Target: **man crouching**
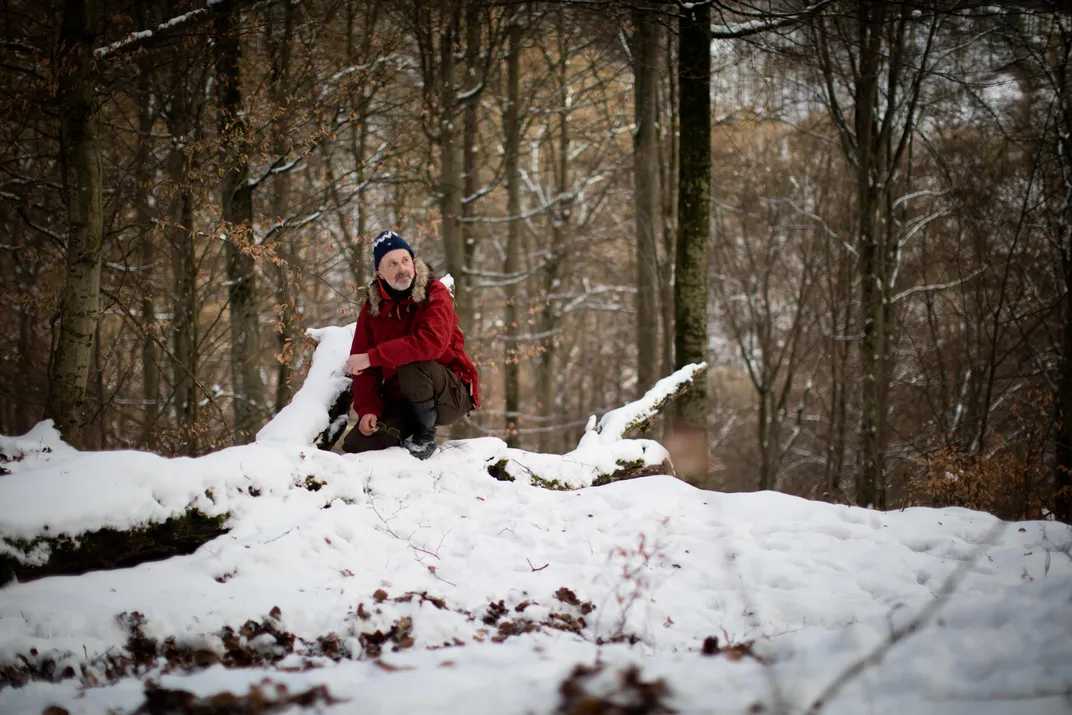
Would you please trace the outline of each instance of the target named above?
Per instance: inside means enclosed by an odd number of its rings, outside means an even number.
[[[451,294],[421,259],[416,259],[410,246],[395,231],[382,231],[372,243],[376,278],[367,288],[367,298],[359,316],[347,368],[354,380],[353,401],[359,422],[345,437],[343,451],[355,453],[401,445],[419,459],[428,459],[436,449],[435,426],[453,424],[479,405],[477,372],[474,363],[464,351],[464,337],[459,328]]]

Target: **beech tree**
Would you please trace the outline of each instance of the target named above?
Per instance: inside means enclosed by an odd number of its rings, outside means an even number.
[[[60,118],[60,143],[67,208],[66,274],[62,291],[58,343],[50,374],[49,393],[44,415],[53,419],[62,435],[69,440],[75,440],[84,423],[82,411],[99,311],[102,246],[102,196],[100,153],[97,134],[96,101],[92,77],[93,47],[99,10],[97,0],[68,0],[64,5],[58,52],[54,62]]]

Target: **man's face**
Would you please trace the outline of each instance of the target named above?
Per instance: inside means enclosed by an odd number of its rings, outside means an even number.
[[[403,248],[390,251],[382,256],[377,274],[395,290],[404,291],[409,289],[415,276],[415,271],[412,258],[408,250]]]

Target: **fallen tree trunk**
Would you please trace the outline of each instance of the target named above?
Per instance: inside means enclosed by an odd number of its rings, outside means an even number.
[[[554,490],[568,490],[591,486],[599,486],[619,481],[660,474],[676,475],[668,453],[661,445],[651,440],[627,439],[623,435],[648,428],[656,417],[675,399],[686,392],[694,383],[696,377],[706,369],[706,363],[688,365],[660,381],[640,399],[604,414],[597,424],[594,415],[590,420],[576,450],[564,455],[542,455],[508,448],[487,463],[489,476],[501,481],[516,481]]]
[[[53,575],[76,575],[92,571],[122,568],[192,553],[203,544],[227,532],[224,526],[229,515],[208,517],[193,508],[180,517],[170,518],[164,522],[130,530],[106,528],[72,537],[39,537],[31,541],[4,539],[4,545],[9,549],[19,551],[29,558],[19,559],[11,555],[0,555],[0,587],[14,580],[25,582]]]

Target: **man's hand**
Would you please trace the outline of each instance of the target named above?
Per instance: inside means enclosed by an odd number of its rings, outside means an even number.
[[[377,431],[377,416],[371,413],[362,416],[359,421],[358,427],[361,433],[366,436],[370,436]]]
[[[370,361],[367,353],[350,355],[345,365],[347,372],[353,375],[357,375],[370,367]]]

